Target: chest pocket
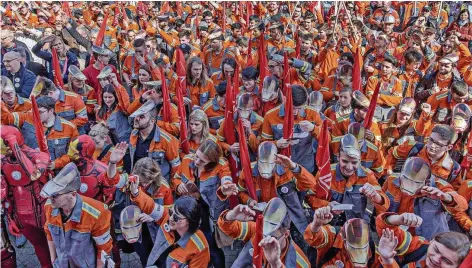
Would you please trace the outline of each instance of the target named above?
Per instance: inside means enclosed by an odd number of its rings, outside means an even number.
[[[71,247],[69,252],[73,253],[69,257],[77,266],[84,267],[95,267],[95,251],[91,241],[91,233],[83,233],[75,231],[71,231],[71,241],[70,239]]]
[[[199,95],[200,103],[199,105],[202,106],[206,103],[208,102],[209,98],[209,92],[204,92]]]
[[[273,134],[274,140],[278,140],[282,138],[283,138],[283,125],[281,124],[277,124],[275,125],[271,125],[271,127]]]
[[[59,139],[49,140],[47,141],[48,145],[48,149],[51,155],[51,160],[54,160],[60,157],[65,154],[66,154],[67,149],[70,139],[71,138],[65,138],[63,139]]]

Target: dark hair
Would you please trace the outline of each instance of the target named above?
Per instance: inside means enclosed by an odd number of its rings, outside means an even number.
[[[45,77],[43,77],[44,84],[44,88],[41,90],[40,95],[48,95],[49,92],[53,92],[57,90],[57,88],[55,84],[49,79]]]
[[[405,62],[408,64],[415,62],[421,62],[423,58],[423,55],[417,51],[415,50],[408,50],[404,55]]]
[[[232,58],[226,57],[228,58],[224,58],[221,64],[221,72],[222,78],[226,80],[228,78],[225,75],[224,69],[224,65],[228,65],[235,69],[237,68],[237,63],[234,58]],[[234,71],[233,76],[235,73]]]
[[[306,40],[313,41],[314,37],[315,36],[311,33],[307,33],[305,34],[301,34],[300,37],[302,40]]]
[[[46,96],[42,96],[36,99],[36,101],[39,109],[40,108],[44,108],[48,110],[55,109],[55,106],[56,102],[52,97]]]
[[[353,53],[347,52],[345,52],[340,55],[340,59],[344,58],[352,64],[354,64],[354,58],[352,54]]]
[[[178,33],[178,37],[180,38],[184,37],[188,37],[190,38],[192,33],[191,32],[191,31],[185,29],[183,30],[182,31]]]
[[[238,22],[234,23],[231,25],[231,30],[240,29],[242,29],[242,25]]]
[[[185,22],[181,19],[176,19],[175,21],[175,25],[177,28],[182,26],[182,24],[183,26]]]
[[[100,118],[104,118],[105,114],[109,111],[113,111],[116,107],[118,102],[118,100],[115,89],[114,89],[113,85],[109,84],[107,84],[102,90],[100,98],[101,98],[102,104],[99,109],[97,114]],[[115,98],[115,103],[109,108],[107,107],[109,106],[105,105],[103,97],[104,93],[108,93],[112,94]]]
[[[213,15],[211,11],[207,10],[208,11],[204,11],[202,15],[204,17],[202,18],[207,17],[209,17],[207,16],[213,17]]]
[[[249,18],[249,21],[255,21],[259,22],[260,20],[259,16],[255,15],[251,15]]]
[[[216,92],[218,96],[223,97],[226,93],[227,81],[223,81],[217,85],[216,88]]]
[[[208,78],[206,68],[206,66],[199,56],[194,56],[187,59],[186,73],[186,77],[188,85],[191,83],[192,79],[192,75],[191,70],[194,63],[201,65],[203,69],[202,72],[200,79],[197,80],[197,85],[200,86],[206,86],[206,85]]]
[[[454,93],[461,97],[463,97],[467,95],[468,93],[468,85],[463,81],[454,81],[452,84],[452,93]]]
[[[297,85],[292,85],[292,90],[293,106],[301,106],[305,104],[306,104],[307,99],[307,97],[308,99],[306,90],[303,86]]]
[[[455,129],[451,126],[449,125],[439,124],[435,126],[434,126],[432,130],[432,133],[438,133],[436,134],[440,135],[441,139],[447,140],[449,146],[455,139],[456,138],[456,134]]]
[[[462,263],[463,261],[469,253],[470,249],[470,241],[467,235],[460,233],[450,231],[452,232],[442,232],[435,235],[432,240],[437,242],[441,244],[452,251],[456,252],[458,255],[458,264]]]
[[[256,80],[259,75],[259,71],[255,67],[251,66],[244,68],[241,73],[243,79],[246,80]]]
[[[385,57],[384,58],[383,62],[387,62],[391,63],[394,67],[397,65],[397,60],[392,56],[389,55]]]
[[[137,38],[139,39],[135,39],[133,42],[133,46],[134,48],[143,46],[144,44],[145,46],[145,39],[141,38]]]
[[[202,216],[202,210],[198,202],[194,197],[188,196],[182,196],[177,199],[174,204],[174,210],[183,216],[187,219],[189,223],[189,227],[188,232],[192,234],[196,232],[199,228]]]
[[[456,22],[459,22],[460,20],[460,18],[463,13],[467,13],[469,17],[469,22],[470,20],[470,15],[468,9],[465,9],[461,10],[457,18]]]
[[[152,78],[152,71],[151,67],[147,64],[144,65],[140,66],[140,67],[138,71],[138,78],[139,76],[139,70],[144,70],[148,73],[151,78],[150,81],[154,80]],[[139,82],[139,78],[137,82],[137,88],[139,92],[143,87],[143,83],[142,85],[140,81]]]
[[[206,139],[205,141],[201,143],[198,149],[201,152],[208,158],[209,162],[205,167],[205,170],[211,170],[215,168],[219,163],[220,157],[222,157],[222,151],[219,145],[214,142],[214,141],[210,139]]]

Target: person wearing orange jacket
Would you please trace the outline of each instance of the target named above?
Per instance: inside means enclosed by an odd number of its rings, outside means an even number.
[[[386,179],[383,188],[390,200],[389,212],[402,213],[406,212],[415,214],[426,220],[424,224],[410,231],[427,239],[431,239],[435,234],[440,232],[449,231],[448,220],[448,213],[453,214],[457,212],[464,211],[467,207],[466,199],[455,192],[454,188],[449,183],[442,179],[435,177],[432,173],[432,169],[427,161],[419,157],[409,157],[406,161],[400,173],[393,174]],[[435,199],[435,203],[430,201]]]
[[[93,88],[85,83],[87,78],[80,70],[77,66],[71,65],[69,68],[69,79],[68,83],[64,87],[64,91],[72,92],[77,94],[81,97],[86,107],[87,114],[89,118],[94,116],[94,110],[97,104],[98,105],[96,93],[95,93]]]
[[[18,113],[31,111],[32,106],[30,99],[24,98],[17,94],[13,85],[13,84],[9,78],[5,76],[1,76],[1,99],[7,109],[11,112],[18,112]]]
[[[259,139],[263,122],[263,118],[254,112],[254,103],[250,93],[246,93],[238,95],[233,121],[236,128],[234,134],[236,138],[236,142],[233,144],[227,144],[225,125],[225,118],[221,123],[220,127],[217,132],[217,137],[224,152],[229,158],[239,154],[240,144],[237,128],[239,117],[242,121],[242,123],[246,131],[247,140],[245,141],[248,145],[250,161],[256,161],[256,152],[260,143]]]
[[[145,44],[145,39],[140,38],[133,40],[134,53],[130,55],[126,56],[126,57],[123,63],[123,79],[127,86],[131,88],[136,85],[139,77],[139,70],[141,66],[147,64],[148,62],[156,60],[157,56],[147,52]],[[160,73],[158,69],[155,72],[156,77],[160,77]],[[148,64],[152,66],[152,63]]]
[[[110,232],[111,213],[105,204],[88,197],[82,196],[77,193],[81,185],[80,176],[79,172],[73,163],[69,163],[57,175],[54,179],[45,184],[41,191],[41,196],[48,199],[45,205],[45,210],[46,220],[44,227],[48,241],[48,245],[51,255],[51,261],[58,267],[79,266],[87,263],[94,267],[101,267],[105,264],[101,261],[103,256],[111,254],[112,246],[112,238]]]
[[[377,87],[381,87],[380,88],[378,96],[376,109],[374,115],[378,122],[384,122],[388,120],[388,116],[391,110],[400,103],[403,97],[403,89],[401,81],[393,74],[397,62],[396,59],[390,56],[386,56],[382,63],[382,67],[381,71],[378,75],[372,76],[368,79],[367,85],[365,91],[368,98],[372,101],[372,97],[374,92]]]
[[[227,52],[223,42],[224,40],[224,35],[220,29],[214,31],[207,37],[210,42],[209,49],[208,49],[201,54],[203,54],[202,58],[208,71],[208,75],[211,77],[215,72],[220,71],[222,67],[221,63],[226,56]]]
[[[309,91],[315,90],[320,87],[319,81],[312,75],[312,67],[310,63],[300,60],[296,58],[288,58],[289,69],[288,71],[290,79],[290,83],[298,85],[303,86]],[[284,80],[284,55],[276,53],[269,56],[268,68],[271,74],[281,80]]]
[[[258,244],[262,249],[262,259],[263,267],[286,267],[301,268],[310,267],[310,263],[307,257],[302,250],[293,240],[290,235],[290,229],[291,219],[288,213],[288,208],[280,198],[276,197],[268,202],[262,213],[263,217],[263,225],[267,226],[261,235],[263,237],[261,241],[256,240],[257,234],[256,223],[252,221],[256,217],[256,212],[247,206],[241,204],[230,210],[223,211],[218,218],[218,227],[227,235],[232,238],[246,242],[243,249],[233,264],[234,267],[247,267],[253,265],[254,246]]]
[[[448,151],[450,151],[453,147],[453,142],[458,138],[454,128],[448,125],[436,125],[433,129],[426,144],[408,140],[401,144],[390,149],[388,153],[386,167],[387,174],[398,173],[401,169],[406,159],[410,157],[417,156],[423,159],[430,165],[432,176],[449,182],[456,190],[462,181],[458,176],[461,169],[459,163],[452,159]]]
[[[443,232],[436,235],[429,241],[420,236],[414,236],[407,231],[403,230],[402,226],[417,227],[426,221],[420,217],[410,213],[397,214],[389,213],[385,213],[378,216],[376,223],[377,234],[383,234],[378,246],[379,260],[384,268],[415,267],[458,267],[466,258],[470,251],[470,241],[467,235],[455,232]],[[404,252],[406,250],[410,253],[400,255],[399,252]]]
[[[440,2],[432,2],[431,5],[432,7],[430,15],[431,19],[437,20],[439,24],[439,29],[444,30],[449,24],[449,19],[448,21],[449,16],[448,12],[446,10],[442,9],[440,11],[440,7],[444,5]]]
[[[109,139],[110,132],[108,128],[104,122],[99,122],[92,126],[88,134],[93,140],[95,144],[95,150],[93,154],[92,158],[102,162],[107,165],[108,165],[110,158],[111,153],[115,148],[112,143],[110,137]],[[117,163],[118,170],[121,174],[123,171],[123,160]]]
[[[352,83],[352,62],[347,61],[339,61],[338,66],[334,74],[328,76],[324,81],[319,90],[323,95],[323,98],[326,103],[332,103],[338,100],[341,90],[351,87]]]
[[[49,152],[52,161],[47,168],[50,170],[60,169],[70,162],[70,159],[67,155],[67,148],[72,140],[79,136],[76,126],[70,122],[62,118],[55,114],[55,108],[56,102],[52,97],[42,96],[37,99],[38,108],[40,116],[41,124],[45,130],[46,139]],[[34,149],[39,148],[37,139],[35,133],[35,123],[33,119],[32,111],[24,113],[9,112],[2,101],[1,105],[1,123],[7,125],[13,125],[19,128],[25,138],[25,143],[30,147]]]
[[[394,8],[391,7],[391,2],[389,1],[384,1],[386,2],[381,2],[377,3],[377,8],[372,14],[368,20],[368,21],[373,27],[382,28],[384,22],[385,16],[390,15],[394,17],[394,25],[396,26],[400,25],[400,18],[397,12]]]
[[[351,105],[352,99],[352,89],[349,87],[345,87],[339,91],[338,100],[332,105],[328,107],[324,110],[324,114],[328,120],[330,120],[333,125],[340,119],[349,116],[353,110]],[[310,96],[316,93],[312,92]],[[319,94],[324,98],[324,96],[320,93]]]
[[[200,109],[196,109],[191,112],[188,118],[187,138],[189,146],[189,153],[195,153],[196,151],[203,142],[208,139],[214,141],[212,142],[219,143],[216,137],[210,133],[209,129],[209,125],[208,118],[204,111]],[[181,153],[182,157],[186,154]]]
[[[462,182],[458,189],[457,194],[465,198],[468,205],[467,209],[464,211],[454,211],[452,214],[454,220],[452,223],[450,222],[451,229],[460,232],[464,232],[470,235],[472,232],[472,216],[471,212],[472,212],[471,206],[472,196],[472,180],[468,179]]]
[[[357,139],[351,134],[347,134],[340,140],[339,158],[339,162],[331,165],[331,184],[328,190],[329,194],[326,196],[308,196],[309,203],[315,208],[319,208],[329,206],[332,208],[341,203],[353,205],[353,209],[349,211],[345,211],[345,219],[342,217],[338,219],[336,224],[342,223],[345,220],[356,218],[364,219],[367,223],[371,223],[371,217],[374,210],[378,213],[385,212],[390,205],[390,201],[387,196],[382,190],[373,172],[365,168],[361,164],[361,151]],[[316,182],[319,183],[320,179],[320,172],[316,176]]]
[[[221,248],[217,247],[216,236],[219,232],[215,227],[215,220],[223,211],[229,207],[229,202],[228,197],[232,195],[236,195],[238,190],[236,184],[232,182],[231,174],[228,163],[222,156],[222,151],[219,145],[210,139],[206,139],[200,146],[196,152],[185,156],[179,170],[171,180],[171,186],[178,196],[184,195],[188,193],[188,184],[195,184],[200,191],[201,195],[198,202],[201,204],[203,213],[201,227],[209,244],[212,264],[216,267],[222,267],[225,258],[224,252],[230,251],[231,246],[225,245]]]
[[[167,179],[171,179],[180,166],[179,145],[179,141],[169,133],[159,127],[157,123],[157,113],[154,101],[148,101],[130,116],[133,121],[133,126],[134,128],[129,139],[130,151],[130,158],[131,170],[135,162],[144,157],[150,157],[159,164],[163,176]]]
[[[218,130],[220,129],[221,123],[224,119],[225,113],[225,100],[227,83],[228,82],[224,81],[216,86],[216,93],[215,97],[211,98],[203,107],[203,111],[204,111],[208,118],[210,128],[210,132],[212,135],[216,135]]]
[[[467,84],[463,81],[454,81],[449,91],[443,92],[439,92],[431,96],[427,99],[427,103],[431,105],[431,111],[433,115],[432,120],[434,124],[445,124],[450,121],[452,115],[452,111],[456,104],[460,103],[464,103],[470,107],[472,107],[472,102]]]
[[[397,75],[402,84],[402,96],[407,97],[414,97],[414,91],[416,87],[419,83],[423,76],[423,74],[420,69],[419,69],[422,63],[424,58],[422,54],[416,50],[409,50],[402,54],[404,61],[402,66],[398,69]]]
[[[315,111],[312,107],[306,106],[308,97],[305,87],[298,85],[291,85],[292,89],[294,124],[293,138],[289,140],[283,138],[284,128],[284,118],[286,114],[285,105],[281,105],[267,112],[263,120],[261,138],[265,141],[273,141],[279,149],[283,149],[291,145],[292,154],[291,159],[295,162],[306,168],[310,172],[314,172],[315,168],[315,160],[314,153],[316,150],[317,131],[322,124],[322,121],[319,113]]]
[[[365,119],[370,103],[367,97],[358,90],[357,90],[352,93],[352,102],[351,100],[352,111],[351,113],[338,118],[333,127],[331,133],[333,139],[347,134],[349,125],[354,122],[362,123]],[[381,139],[381,133],[378,124],[374,120],[370,129],[366,131],[366,137],[369,141],[374,142],[375,140],[380,141]]]

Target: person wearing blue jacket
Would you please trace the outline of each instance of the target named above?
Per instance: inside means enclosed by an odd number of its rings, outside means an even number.
[[[36,80],[36,75],[25,67],[22,62],[21,55],[19,52],[11,51],[4,54],[2,61],[5,67],[1,71],[1,75],[9,78],[13,83],[16,93],[20,96],[24,98],[29,98],[31,92]]]

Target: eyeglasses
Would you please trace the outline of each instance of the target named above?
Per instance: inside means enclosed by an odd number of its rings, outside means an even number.
[[[15,60],[18,60],[20,58],[14,58],[9,60],[5,59],[3,61],[4,64],[9,63]]]
[[[175,213],[173,208],[169,210],[169,215],[175,223],[176,222],[177,222],[181,220],[185,220],[187,218],[182,217],[178,217],[176,213]]]
[[[72,192],[74,191],[70,191],[68,192],[57,194],[52,195],[48,198],[53,199],[54,199],[54,200],[58,198],[58,197]]]
[[[268,65],[269,70],[270,69],[273,69],[277,67],[278,66],[280,65]]]
[[[430,137],[428,141],[428,143],[431,143],[432,145],[436,145],[435,146],[440,148],[448,146],[448,144],[444,144],[440,143],[437,141],[436,141]]]

